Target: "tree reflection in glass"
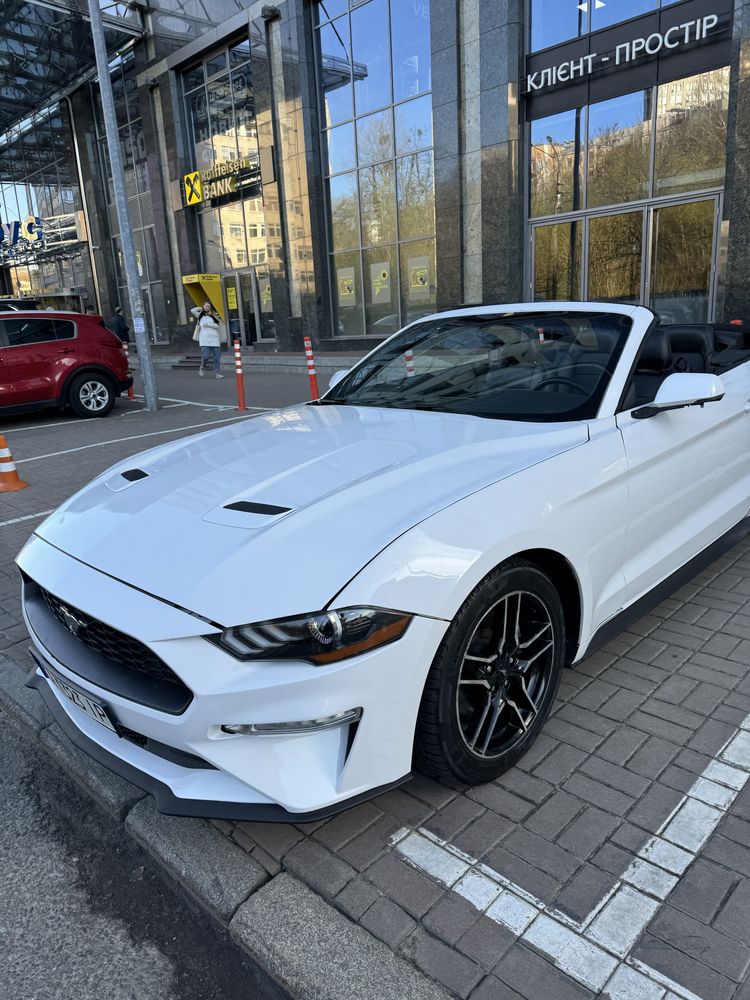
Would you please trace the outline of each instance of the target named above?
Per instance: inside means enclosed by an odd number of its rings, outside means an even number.
[[[550,301],[561,300],[573,301],[580,298],[581,255],[583,222],[574,221],[535,227],[534,235],[534,300]]]
[[[583,158],[581,108],[533,121],[531,129],[531,216],[551,215],[570,211],[580,207],[581,174]]]
[[[651,124],[652,92],[650,89],[590,105],[588,119],[588,160],[587,207],[595,207],[626,202],[643,198],[648,195]]]
[[[656,134],[655,195],[666,195],[723,185],[725,172],[726,137],[729,85],[729,67],[659,86],[657,100]]]
[[[638,211],[606,216],[592,217],[589,223],[589,254],[587,298],[594,300],[637,304],[640,300],[643,220],[643,211]]]

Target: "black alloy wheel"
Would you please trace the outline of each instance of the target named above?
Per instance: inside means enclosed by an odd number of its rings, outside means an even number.
[[[457,614],[438,650],[426,683],[419,712],[415,742],[415,766],[435,776],[473,784],[491,781],[512,766],[532,744],[552,708],[564,661],[565,638],[564,619],[560,601],[552,582],[538,567],[514,559],[500,566],[474,590]]]

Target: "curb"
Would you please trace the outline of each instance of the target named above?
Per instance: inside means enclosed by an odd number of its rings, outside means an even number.
[[[295,1000],[405,1000],[448,1000],[448,993],[293,876],[284,871],[272,878],[256,861],[204,820],[164,816],[146,793],[111,772],[79,750],[64,736],[36,692],[25,687],[24,671],[15,661],[0,653],[0,706],[21,733],[35,738],[64,772],[150,854],[155,863],[195,901],[204,913],[230,933],[233,940]]]

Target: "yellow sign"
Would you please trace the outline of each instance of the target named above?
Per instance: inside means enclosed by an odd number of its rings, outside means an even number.
[[[427,287],[428,283],[428,269],[425,267],[420,267],[416,268],[412,268],[410,272],[411,286],[414,289],[419,289]]]
[[[184,188],[186,204],[191,205],[202,203],[203,198],[203,193],[201,175],[201,171],[197,170],[191,173],[184,175]]]
[[[235,193],[238,187],[238,179],[241,172],[246,170],[259,169],[257,158],[245,157],[221,162],[209,169],[196,170],[184,175],[183,186],[186,206],[194,205],[227,195]]]
[[[201,306],[208,300],[216,310],[223,321],[225,318],[220,275],[207,273],[183,276],[182,280],[186,290],[195,305]]]
[[[237,310],[237,292],[235,287],[230,286],[226,288],[227,300],[227,305],[230,310]]]

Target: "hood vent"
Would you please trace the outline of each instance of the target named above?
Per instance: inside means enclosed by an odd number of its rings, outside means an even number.
[[[130,482],[138,481],[149,476],[148,473],[140,469],[130,469],[132,470],[127,470],[121,474],[124,479]]]
[[[238,501],[225,505],[224,509],[227,510],[270,516],[277,516],[289,512],[292,508],[278,506],[248,501]]]

